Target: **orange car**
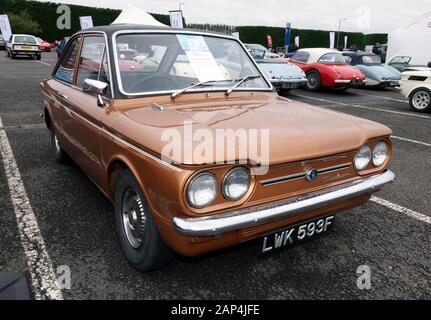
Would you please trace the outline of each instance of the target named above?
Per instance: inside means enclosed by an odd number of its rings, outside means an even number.
[[[242,44],[231,36],[180,29],[133,25],[117,25],[84,30],[72,36],[50,79],[41,82],[45,122],[51,133],[54,156],[61,162],[72,158],[113,204],[116,228],[124,255],[135,268],[144,271],[155,270],[168,264],[173,259],[173,252],[188,256],[199,255],[261,237],[261,251],[267,253],[327,232],[333,222],[334,214],[367,203],[371,194],[394,180],[394,174],[388,170],[392,152],[391,130],[377,123],[279,97]],[[136,63],[125,68],[123,58]],[[135,57],[123,56],[123,51],[134,52]]]

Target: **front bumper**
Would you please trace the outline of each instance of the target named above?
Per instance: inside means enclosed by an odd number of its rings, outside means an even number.
[[[335,80],[335,84],[338,85],[363,85],[367,83],[367,82],[366,78],[365,80],[357,79],[353,80],[349,80],[337,79],[339,80]]]
[[[183,235],[192,236],[218,236],[227,232],[251,227],[287,217],[307,212],[335,204],[355,198],[365,194],[370,194],[377,191],[383,186],[393,182],[395,178],[394,172],[387,171],[384,173],[365,178],[328,189],[299,196],[279,202],[244,210],[239,210],[207,217],[191,218],[185,218],[173,217],[173,224],[175,229]]]

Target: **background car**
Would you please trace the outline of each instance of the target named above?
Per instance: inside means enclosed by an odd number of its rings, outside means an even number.
[[[58,58],[59,57],[60,57],[67,43],[70,38],[71,37],[67,37],[63,38],[57,46],[56,50]]]
[[[407,98],[409,97],[410,107],[413,111],[423,113],[427,112],[431,112],[431,69],[426,70],[414,71],[407,71],[402,73],[401,90],[401,94]]]
[[[5,50],[6,48],[6,42],[3,37],[4,36],[0,35],[0,50]]]
[[[339,90],[345,90],[354,85],[363,85],[366,81],[365,75],[358,69],[347,64],[345,59],[340,52],[334,50],[323,48],[316,48],[312,49],[302,49],[297,51],[290,60],[293,63],[297,65],[306,73],[307,79],[307,84],[306,88],[311,91],[316,91],[323,87],[331,88]]]
[[[395,87],[400,85],[401,73],[396,69],[390,66],[383,64],[381,60],[380,56],[372,53],[364,52],[352,52],[343,52],[347,63],[359,69],[365,75],[367,79],[366,86],[378,87],[383,88],[391,86],[391,87]]]
[[[51,48],[51,44],[46,41],[42,40],[42,39],[37,37],[36,39],[38,44],[41,51],[50,52],[52,47]]]
[[[254,59],[265,59],[278,58],[281,57],[277,54],[270,51],[266,48],[263,46],[259,44],[244,44],[244,45],[250,53]]]
[[[36,37],[31,35],[19,34],[13,34],[7,43],[6,52],[7,56],[13,59],[18,55],[22,55],[31,57],[35,58],[40,61],[41,57],[41,52],[37,42]]]
[[[431,68],[431,61],[429,62],[427,66],[423,65],[410,65],[410,64],[412,57],[406,56],[397,56],[392,59],[388,64],[390,66],[396,69],[401,72],[403,72],[409,70],[419,70],[425,68]]]
[[[260,68],[265,74],[268,79],[269,79],[276,90],[282,92],[286,92],[292,89],[300,88],[306,84],[307,80],[305,73],[297,66],[293,64],[284,62],[269,60],[271,59],[255,59]]]

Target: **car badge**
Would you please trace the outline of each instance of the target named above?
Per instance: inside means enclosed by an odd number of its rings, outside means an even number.
[[[306,179],[310,182],[315,181],[317,179],[318,175],[318,170],[313,168],[313,169],[308,170],[306,173]]]

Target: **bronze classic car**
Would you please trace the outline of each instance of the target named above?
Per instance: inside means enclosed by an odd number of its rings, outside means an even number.
[[[391,130],[377,123],[279,97],[240,41],[230,36],[180,29],[133,25],[119,25],[87,29],[71,37],[50,78],[41,83],[45,122],[51,133],[54,156],[61,162],[71,157],[114,205],[116,227],[123,252],[130,263],[141,271],[155,270],[169,264],[175,252],[187,256],[195,256],[259,238],[262,252],[269,252],[326,232],[333,222],[334,214],[367,203],[371,195],[395,179],[388,167],[392,155]],[[135,56],[125,55],[124,51],[133,52]]]

